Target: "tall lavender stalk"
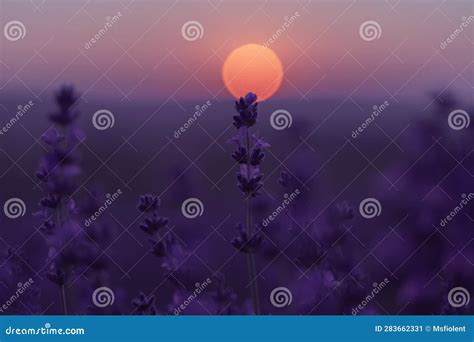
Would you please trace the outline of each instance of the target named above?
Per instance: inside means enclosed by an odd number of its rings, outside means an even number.
[[[253,306],[255,315],[260,313],[259,293],[254,252],[261,246],[262,238],[253,223],[252,216],[252,199],[258,195],[259,190],[263,185],[261,181],[263,175],[260,173],[259,166],[264,156],[263,149],[265,143],[254,135],[251,135],[250,128],[256,124],[257,120],[257,96],[252,93],[248,93],[245,97],[241,97],[235,104],[238,115],[234,116],[234,125],[238,130],[238,135],[232,139],[237,144],[237,149],[232,156],[240,166],[237,176],[238,182],[238,186],[245,196],[246,208],[246,229],[240,223],[237,227],[239,232],[239,236],[233,240],[233,245],[239,250],[247,254],[247,263]]]
[[[65,286],[69,277],[76,269],[76,265],[81,261],[80,250],[75,250],[76,244],[68,244],[69,248],[63,247],[80,229],[79,225],[70,218],[78,212],[73,200],[67,198],[77,189],[77,182],[80,170],[76,148],[81,134],[75,125],[78,114],[73,108],[78,98],[73,87],[64,86],[56,94],[56,103],[59,109],[50,115],[50,119],[55,126],[42,135],[42,141],[48,146],[48,151],[42,158],[36,176],[46,188],[46,196],[40,200],[41,211],[35,214],[42,219],[41,229],[48,235],[48,242],[49,248],[47,264],[49,268],[47,275],[49,279],[59,287],[62,308],[64,315],[68,314],[68,300]]]

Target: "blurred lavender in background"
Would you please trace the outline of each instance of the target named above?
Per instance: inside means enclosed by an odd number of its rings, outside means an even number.
[[[3,3],[1,23],[5,30],[0,51],[0,314],[264,315],[473,314],[474,274],[474,156],[472,79],[472,7],[470,2],[383,3],[362,2],[298,2],[264,3],[253,10],[227,2],[216,4],[167,3],[45,3],[38,5],[22,1]],[[281,57],[285,73],[278,94],[257,104],[258,94],[253,88],[236,101],[225,93],[220,70],[227,53],[248,42],[271,42],[267,44]],[[372,37],[359,28],[368,22],[376,31]],[[298,20],[289,24],[283,19],[298,10]],[[195,212],[185,212],[182,207],[192,199]],[[180,31],[190,21],[198,31]],[[242,18],[246,18],[246,32],[242,32]]]

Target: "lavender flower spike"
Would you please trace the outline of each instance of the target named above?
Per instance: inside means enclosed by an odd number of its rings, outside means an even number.
[[[239,130],[238,135],[231,140],[237,144],[237,149],[232,155],[239,166],[239,170],[237,174],[238,186],[244,195],[246,203],[246,229],[242,224],[238,225],[238,231],[239,235],[232,242],[235,248],[247,254],[247,261],[249,277],[254,313],[260,315],[260,308],[256,268],[254,255],[260,246],[263,238],[257,233],[255,227],[252,222],[252,214],[251,199],[257,196],[263,184],[261,181],[263,176],[260,172],[260,166],[265,156],[263,149],[269,146],[262,139],[250,134],[250,130],[257,122],[258,110],[257,96],[253,93],[249,92],[245,97],[241,97],[235,104],[235,108],[239,115],[233,116],[234,126]]]

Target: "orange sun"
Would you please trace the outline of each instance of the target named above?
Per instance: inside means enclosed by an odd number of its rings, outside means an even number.
[[[224,63],[222,70],[222,77],[227,90],[236,98],[243,96],[249,92],[253,92],[258,96],[258,100],[261,101],[269,98],[277,91],[281,84],[283,77],[283,69],[281,61],[273,51],[261,45],[255,44],[247,44],[236,49],[229,54]]]

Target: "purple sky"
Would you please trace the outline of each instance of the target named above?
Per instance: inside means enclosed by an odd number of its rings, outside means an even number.
[[[266,43],[272,36],[277,37],[268,45],[281,58],[285,71],[283,85],[274,97],[307,100],[317,97],[337,97],[353,95],[360,98],[375,96],[399,99],[449,89],[466,96],[472,92],[472,56],[463,53],[471,44],[474,27],[473,21],[442,50],[439,45],[453,33],[472,12],[471,1],[412,1],[404,0],[395,5],[388,1],[323,1],[235,2],[202,1],[198,2],[148,1],[46,1],[33,3],[29,1],[2,1],[0,22],[3,28],[11,20],[20,20],[24,25],[27,33],[23,39],[9,42],[2,34],[0,53],[0,88],[3,93],[18,92],[43,99],[62,82],[74,83],[82,90],[85,101],[105,96],[115,101],[152,100],[158,98],[209,99],[229,96],[221,81],[221,69],[224,59],[233,49],[248,43]],[[364,41],[359,35],[359,25],[370,20],[376,21],[381,27],[381,37],[372,41]],[[198,21],[203,29],[202,38],[192,41],[184,40],[181,30],[184,23],[191,20]],[[106,25],[106,17],[111,17],[119,12],[121,16],[88,50],[84,46]],[[296,13],[300,14],[282,32],[281,27]]]

